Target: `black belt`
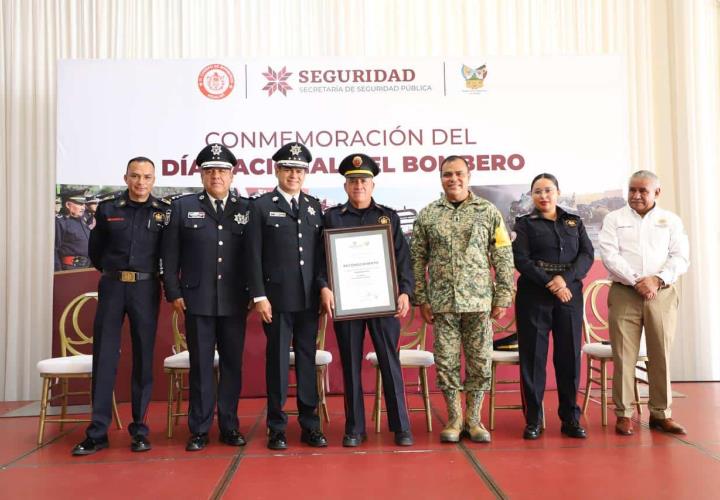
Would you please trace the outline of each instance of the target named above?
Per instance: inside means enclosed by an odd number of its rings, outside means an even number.
[[[547,272],[564,272],[572,267],[572,263],[553,263],[547,262],[540,260],[535,261],[536,266]]]
[[[102,275],[123,282],[128,282],[130,283],[140,281],[155,279],[158,277],[158,273],[149,273],[130,271],[104,271]]]

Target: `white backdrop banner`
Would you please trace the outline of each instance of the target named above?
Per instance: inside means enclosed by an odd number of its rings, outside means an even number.
[[[302,141],[315,156],[306,185],[309,189],[338,187],[342,180],[334,174],[341,158],[359,151],[377,158],[382,170],[377,186],[410,189],[427,186],[435,198],[439,189],[438,170],[441,159],[451,154],[464,155],[471,162],[473,185],[526,185],[538,172],[556,173],[565,192],[603,192],[623,187],[629,166],[624,75],[619,57],[491,58],[486,60],[394,59],[179,60],[127,61],[61,60],[58,77],[58,184],[98,186],[118,185],[127,159],[139,155],[151,157],[157,165],[157,186],[199,187],[194,157],[207,142],[222,142],[238,156],[235,185],[241,192],[275,185],[270,157],[284,142]]]

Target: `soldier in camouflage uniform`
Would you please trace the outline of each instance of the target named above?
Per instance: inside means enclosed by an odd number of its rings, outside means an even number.
[[[490,442],[490,435],[480,421],[479,415],[484,391],[489,390],[491,379],[492,334],[490,318],[500,319],[512,302],[514,272],[511,242],[499,211],[493,204],[469,192],[470,173],[467,163],[462,157],[450,156],[441,164],[441,180],[445,195],[421,211],[414,226],[411,253],[416,284],[414,298],[416,305],[420,305],[423,319],[434,326],[434,346],[438,385],[444,394],[448,409],[448,421],[440,436],[442,442],[458,442],[463,431],[475,442]],[[460,379],[460,347],[465,352],[466,372],[464,388]],[[466,418],[463,426],[460,392],[463,388],[466,393]],[[491,266],[496,270],[494,283],[490,270]],[[429,284],[426,278],[426,271],[429,267]]]

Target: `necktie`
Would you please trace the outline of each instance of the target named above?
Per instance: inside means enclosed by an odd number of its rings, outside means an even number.
[[[291,206],[293,214],[296,217],[298,217],[299,213],[299,209],[298,205],[297,200],[293,197],[291,201]]]
[[[215,200],[216,210],[218,214],[222,214],[223,212],[223,204],[222,200]]]

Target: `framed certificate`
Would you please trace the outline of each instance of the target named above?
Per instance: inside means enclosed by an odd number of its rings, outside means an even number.
[[[397,282],[394,246],[390,225],[360,226],[349,228],[326,229],[324,233],[328,275],[328,283],[334,294],[335,306],[335,320],[343,320],[389,316],[395,315],[397,311]]]

